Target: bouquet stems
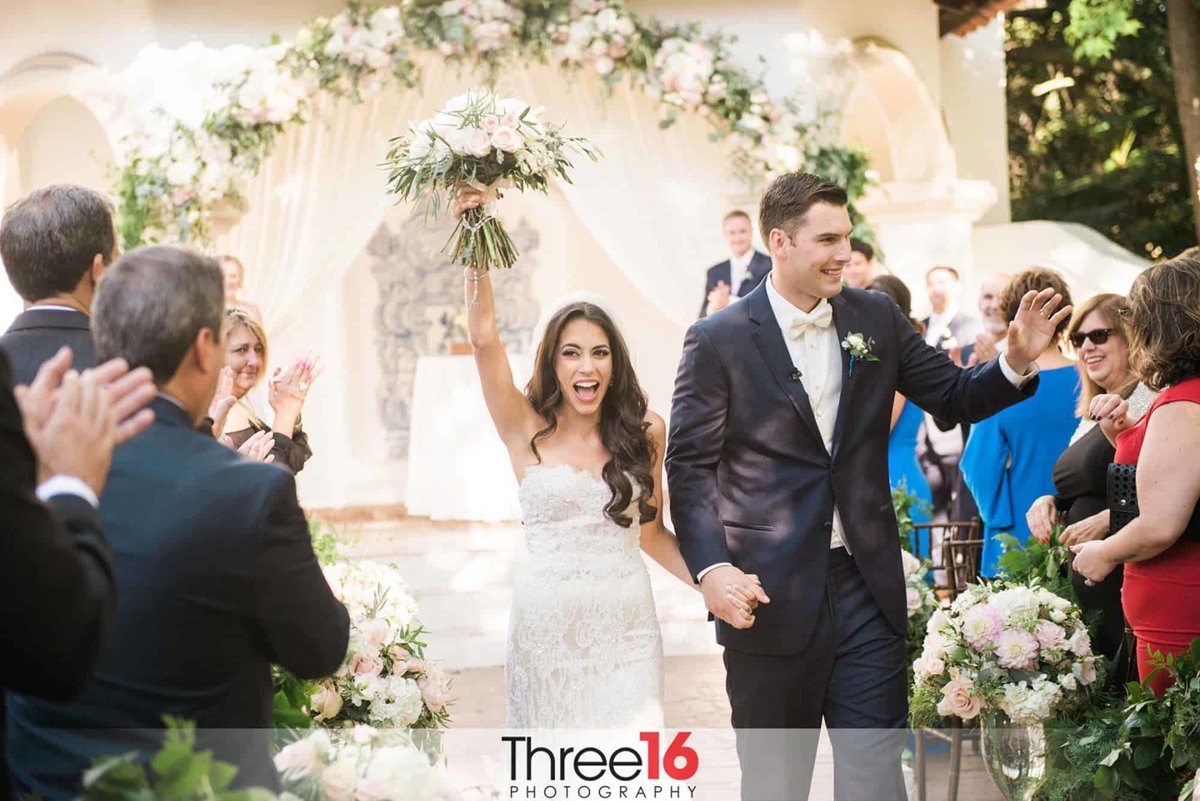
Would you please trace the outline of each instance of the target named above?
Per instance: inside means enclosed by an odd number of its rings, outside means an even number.
[[[448,248],[451,260],[474,270],[486,272],[493,267],[508,269],[514,264],[519,254],[513,242],[497,218],[481,207],[467,209],[459,220],[444,249]]]

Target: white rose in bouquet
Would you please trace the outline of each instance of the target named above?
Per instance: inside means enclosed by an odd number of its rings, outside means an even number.
[[[517,98],[502,98],[484,89],[474,89],[449,100],[427,128],[423,122],[411,128],[408,136],[392,140],[386,160],[389,169],[389,192],[409,201],[430,194],[436,212],[443,196],[457,191],[460,184],[469,182],[483,189],[488,200],[480,207],[469,209],[462,215],[447,245],[453,261],[477,270],[512,266],[517,256],[516,248],[495,216],[495,198],[501,185],[547,192],[550,178],[555,175],[567,181],[572,165],[567,155],[571,150],[596,160],[598,153],[585,139],[562,136],[561,127],[541,123],[538,112]],[[512,14],[512,8],[500,2],[492,11]],[[531,170],[536,163],[545,165],[541,170]],[[449,146],[439,150],[438,141],[443,141]],[[486,149],[480,132],[488,136]]]

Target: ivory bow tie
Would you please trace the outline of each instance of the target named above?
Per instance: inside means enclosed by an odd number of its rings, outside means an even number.
[[[821,303],[813,312],[796,317],[791,323],[790,330],[792,338],[797,339],[801,338],[806,330],[811,328],[826,329],[831,325],[833,318],[831,305],[827,303]]]

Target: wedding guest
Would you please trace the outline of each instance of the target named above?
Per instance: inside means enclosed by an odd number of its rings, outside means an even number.
[[[1041,380],[1038,392],[1026,402],[1009,408],[973,426],[960,463],[964,480],[978,504],[984,527],[984,541],[981,571],[987,577],[995,576],[1002,547],[997,535],[1007,532],[1024,544],[1030,533],[1024,512],[1052,481],[1052,466],[1068,444],[1077,425],[1078,377],[1073,362],[1062,353],[1063,335],[1070,321],[1064,318],[1056,328],[1055,336],[1036,361]],[[1016,317],[1022,296],[1032,289],[1051,287],[1066,305],[1071,303],[1070,292],[1064,280],[1056,271],[1034,267],[1017,275],[1006,287],[999,302],[1008,323]]]
[[[864,241],[853,237],[850,241],[851,249],[850,261],[843,270],[843,280],[847,286],[858,289],[867,289],[875,279],[880,267],[876,259],[874,246]]]
[[[1181,654],[1200,633],[1200,362],[1200,255],[1189,252],[1147,269],[1136,278],[1129,296],[1129,314],[1125,322],[1132,370],[1151,390],[1162,391],[1135,425],[1130,410],[1132,404],[1115,393],[1094,397],[1089,412],[1115,444],[1115,463],[1136,466],[1136,498],[1140,516],[1107,538],[1075,544],[1074,571],[1096,584],[1102,582],[1120,565],[1125,565],[1122,595],[1124,612],[1136,635],[1139,678],[1145,682],[1151,674],[1150,653]],[[1164,693],[1171,679],[1161,671],[1149,683],[1158,694]]]
[[[0,557],[5,625],[0,628],[0,780],[0,799],[8,799],[10,790],[4,758],[4,692],[15,692],[51,699],[67,698],[81,690],[91,675],[106,637],[116,597],[110,554],[96,510],[114,448],[146,428],[154,418],[148,410],[132,415],[155,394],[148,370],[127,371],[127,364],[118,360],[81,374],[69,371],[72,355],[66,347],[42,365],[31,386],[13,391],[9,361],[0,349]]]
[[[1004,319],[1000,304],[1000,296],[1012,277],[1006,273],[995,273],[983,277],[980,284],[978,307],[981,317],[981,328],[973,343],[964,343],[961,359],[964,363],[971,365],[988,361],[1001,352],[1008,332],[1008,324]]]
[[[234,307],[245,311],[261,325],[262,321],[262,316],[258,306],[243,296],[245,277],[245,269],[241,260],[234,256],[226,254],[220,258],[220,264],[224,280],[225,297],[227,307]]]
[[[910,512],[914,524],[928,522],[931,499],[929,485],[918,463],[916,454],[918,435],[925,416],[920,408],[897,392],[894,399],[891,417],[891,430],[888,441],[888,466],[890,482],[894,489],[900,486],[918,501]],[[874,279],[866,288],[888,295],[918,332],[923,334],[923,325],[911,315],[911,292],[900,278],[885,274]],[[925,545],[914,541],[913,545],[916,555],[932,557],[932,543]]]
[[[74,369],[83,370],[97,365],[88,317],[96,289],[105,269],[118,254],[111,203],[99,193],[81,186],[62,184],[36,190],[13,204],[0,222],[0,256],[13,287],[26,304],[26,310],[16,317],[0,341],[11,362],[15,382],[26,385],[33,380],[41,364],[56,354],[64,344],[72,350]]]
[[[1039,497],[1025,514],[1032,536],[1048,542],[1053,525],[1066,525],[1060,541],[1067,545],[1102,539],[1109,535],[1109,513],[1106,502],[1106,475],[1115,451],[1088,411],[1093,399],[1100,394],[1114,394],[1131,400],[1130,418],[1143,415],[1154,395],[1137,381],[1129,365],[1129,343],[1121,313],[1126,307],[1126,299],[1117,294],[1100,294],[1089,299],[1077,308],[1066,334],[1078,357],[1077,365],[1082,386],[1077,412],[1082,419],[1068,447],[1059,457],[1053,467],[1054,494]],[[1094,648],[1111,661],[1110,680],[1115,688],[1135,679],[1133,656],[1124,649],[1125,621],[1121,606],[1123,567],[1119,566],[1103,581],[1090,586],[1076,573],[1071,580],[1082,607],[1102,613]]]
[[[232,786],[279,788],[271,758],[272,662],[308,679],[329,675],[340,666],[346,652],[349,626],[347,611],[334,597],[316,561],[304,513],[297,501],[294,477],[287,471],[245,459],[194,428],[210,402],[225,357],[221,341],[223,295],[220,271],[215,261],[183,248],[153,246],[126,254],[111,267],[97,294],[93,318],[99,357],[120,357],[151,370],[159,395],[150,403],[156,419],[148,431],[116,452],[99,513],[111,545],[120,601],[95,676],[75,700],[55,703],[13,694],[9,708],[9,764],[16,792],[62,801],[79,796],[81,775],[95,758],[135,751],[144,757],[160,747],[164,714],[196,721],[199,747],[240,768]]]
[[[758,285],[771,269],[771,262],[768,256],[752,248],[752,228],[749,214],[739,210],[728,212],[723,221],[723,235],[729,250],[730,258],[709,268],[706,276],[705,298],[700,311],[701,318],[720,310],[747,294]]]
[[[232,395],[238,400],[229,411],[222,432],[213,432],[227,437],[233,448],[240,448],[255,435],[269,431],[274,442],[269,452],[275,463],[287,466],[293,472],[299,472],[312,454],[307,435],[301,428],[301,415],[308,392],[313,382],[321,373],[321,366],[311,356],[296,360],[285,374],[278,367],[269,383],[268,401],[273,413],[271,423],[265,422],[255,409],[250,394],[265,374],[268,363],[268,347],[265,332],[260,324],[245,311],[227,307],[225,318],[225,338],[226,364],[232,371]]]
[[[973,341],[978,329],[978,321],[962,312],[958,306],[961,289],[958,271],[951,266],[934,266],[926,275],[927,292],[932,314],[924,320],[926,342],[941,351],[951,354],[965,343]],[[959,465],[964,445],[964,436],[953,428],[944,431],[931,415],[926,415],[925,437],[920,444],[919,459],[931,488],[934,518],[941,520],[951,519],[955,488],[961,482]]]

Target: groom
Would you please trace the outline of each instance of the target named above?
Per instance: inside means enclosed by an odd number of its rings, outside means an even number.
[[[1037,384],[1034,358],[1048,344],[1058,322],[1071,313],[1050,290],[1024,297],[1005,356],[966,371],[926,344],[892,301],[881,293],[842,288],[842,271],[850,259],[851,223],[844,189],[809,173],[791,173],[774,180],[761,201],[759,225],[774,265],[771,274],[745,300],[692,325],[685,338],[674,394],[666,461],[674,525],[682,550],[713,615],[724,656],[745,800],[808,798],[818,732],[824,720],[834,746],[835,798],[841,801],[898,801],[905,798],[899,763],[907,714],[905,589],[887,467],[887,444],[894,393],[901,393],[942,420],[978,421],[1033,394]],[[746,580],[756,573],[770,602],[748,611],[729,591]]]

